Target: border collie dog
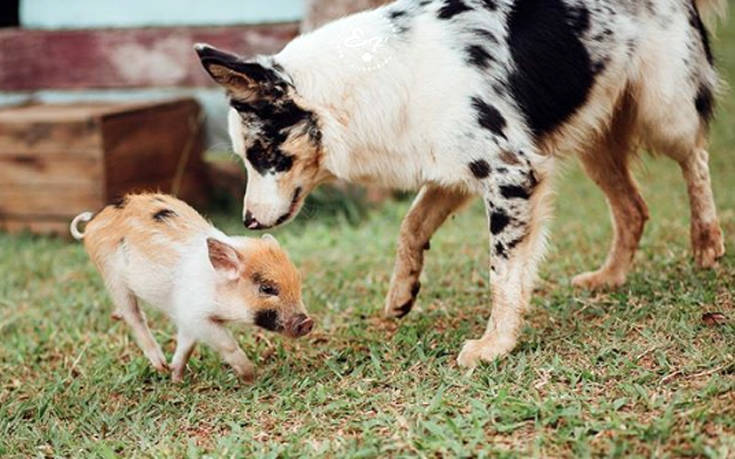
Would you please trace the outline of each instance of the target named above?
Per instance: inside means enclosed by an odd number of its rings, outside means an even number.
[[[723,0],[399,0],[384,7],[346,17],[293,40],[278,55],[243,58],[202,44],[195,47],[206,71],[227,90],[230,98],[229,129],[235,152],[242,157],[250,174],[244,199],[244,223],[248,229],[267,229],[290,221],[299,210],[307,194],[323,181],[334,179],[420,191],[401,227],[397,258],[385,307],[386,315],[399,317],[409,313],[418,293],[424,254],[432,235],[445,219],[473,196],[479,195],[486,205],[491,243],[492,314],[483,337],[466,343],[457,360],[468,368],[506,354],[514,347],[534,285],[538,263],[544,253],[544,222],[550,213],[551,180],[556,161],[574,154],[607,196],[614,225],[614,239],[607,259],[598,270],[574,277],[575,286],[595,288],[621,285],[629,271],[648,213],[628,166],[642,147],[670,157],[680,164],[689,192],[691,211],[691,239],[696,263],[711,268],[725,252],[712,194],[706,145],[718,82],[703,16],[723,11]]]

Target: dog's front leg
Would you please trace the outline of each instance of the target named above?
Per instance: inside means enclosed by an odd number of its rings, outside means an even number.
[[[500,168],[501,172],[488,179],[486,201],[491,237],[491,278],[493,309],[485,332],[481,339],[467,341],[458,358],[460,366],[472,368],[482,361],[489,362],[508,353],[514,348],[523,320],[523,315],[528,306],[536,276],[536,267],[543,255],[544,243],[544,231],[543,224],[549,208],[549,195],[547,181],[543,174],[526,163],[512,168]]]
[[[404,317],[411,309],[415,301],[420,288],[419,277],[423,267],[424,251],[428,249],[431,237],[447,218],[463,204],[469,200],[470,195],[460,191],[441,188],[431,185],[425,185],[417,196],[409,212],[402,222],[398,244],[396,260],[384,311],[387,317]]]

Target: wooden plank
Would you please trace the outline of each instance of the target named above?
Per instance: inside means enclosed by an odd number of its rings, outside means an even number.
[[[99,191],[92,187],[88,189],[72,189],[65,187],[40,187],[33,185],[19,185],[10,189],[0,189],[0,215],[20,217],[72,217],[84,211],[95,211],[102,207],[103,203]]]
[[[0,156],[14,156],[20,154],[32,154],[41,155],[67,152],[71,154],[90,157],[99,157],[102,142],[99,129],[92,120],[85,122],[76,121],[62,122],[0,122]]]
[[[103,175],[102,162],[95,158],[91,158],[70,153],[58,154],[39,155],[29,154],[14,154],[0,155],[0,189],[14,188],[19,185],[26,185],[42,187],[46,186],[57,187],[90,189],[91,188],[101,190]]]
[[[277,52],[298,33],[298,23],[287,23],[253,26],[146,28],[81,30],[44,30],[10,29],[0,30],[0,91],[22,91],[44,89],[122,88],[160,86],[209,86],[213,84],[202,68],[192,48],[194,43],[204,42],[248,56]]]

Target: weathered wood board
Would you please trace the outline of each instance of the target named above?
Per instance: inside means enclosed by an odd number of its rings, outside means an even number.
[[[298,33],[298,25],[294,23],[278,24],[212,27],[130,28],[69,30],[39,30],[16,28],[0,29],[0,91],[23,91],[45,89],[89,89],[210,86],[214,84],[203,70],[193,49],[195,43],[204,42],[247,56],[277,52]]]
[[[136,191],[161,191],[175,194],[195,204],[202,204],[207,194],[207,176],[202,158],[204,134],[200,106],[190,98],[162,102],[130,104],[27,105],[0,110],[0,228],[9,231],[27,230],[44,233],[53,232],[65,234],[70,219],[82,211],[96,211],[125,193]]]

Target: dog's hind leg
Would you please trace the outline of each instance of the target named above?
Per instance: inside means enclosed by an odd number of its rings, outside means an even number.
[[[595,289],[605,287],[618,287],[625,282],[627,274],[633,263],[634,256],[644,229],[645,222],[649,217],[647,207],[631,175],[626,160],[601,161],[599,156],[584,156],[582,161],[588,174],[600,187],[606,195],[611,215],[614,233],[611,247],[604,263],[598,270],[581,274],[574,277],[571,283],[576,287]]]
[[[398,244],[396,260],[385,305],[384,314],[389,317],[403,317],[412,309],[420,288],[419,277],[423,267],[424,253],[429,247],[429,241],[435,232],[453,212],[470,199],[470,195],[456,190],[447,189],[426,185],[421,189],[410,210],[402,222]]]
[[[640,125],[644,142],[654,150],[670,157],[678,162],[687,183],[691,212],[691,240],[695,261],[702,267],[713,267],[725,252],[722,232],[718,222],[717,214],[712,192],[706,147],[710,122],[714,114],[715,99],[719,80],[713,65],[707,32],[703,29],[696,6],[692,3],[681,7],[686,9],[677,21],[685,27],[668,27],[653,35],[658,46],[649,47],[657,52],[644,56],[645,67],[640,73],[645,76],[639,83],[637,102]]]
[[[648,210],[629,168],[630,159],[635,153],[633,133],[633,123],[634,115],[629,97],[625,99],[619,107],[607,133],[596,142],[592,150],[579,156],[586,172],[604,192],[610,209],[613,228],[613,240],[606,260],[598,270],[581,274],[573,278],[572,283],[575,287],[594,289],[605,287],[616,287],[623,284],[630,269],[646,222],[649,217]]]

